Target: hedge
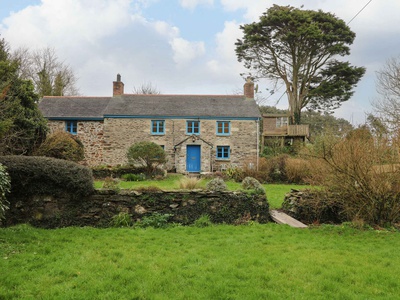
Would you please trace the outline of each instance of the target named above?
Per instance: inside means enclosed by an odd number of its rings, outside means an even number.
[[[54,158],[29,156],[0,156],[0,163],[6,166],[11,179],[11,196],[23,196],[44,195],[55,196],[67,194],[71,194],[75,197],[89,195],[93,193],[94,189],[92,171],[88,168],[73,162]]]

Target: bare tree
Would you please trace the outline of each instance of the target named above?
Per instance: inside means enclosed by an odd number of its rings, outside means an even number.
[[[48,95],[58,96],[71,95],[77,95],[78,91],[76,87],[76,77],[70,66],[60,61],[54,49],[47,47],[32,52],[25,48],[19,48],[13,53],[13,57],[18,61],[20,65],[19,74],[21,78],[32,80],[36,91],[40,97]]]
[[[157,86],[152,84],[151,82],[146,82],[148,83],[143,83],[141,86],[133,88],[133,93],[136,94],[157,94],[155,95],[161,94],[161,93],[157,87]]]
[[[372,105],[381,118],[392,130],[396,131],[400,129],[400,56],[398,57],[393,57],[387,60],[382,68],[376,72],[377,76],[376,87],[377,91],[380,96],[372,102]]]

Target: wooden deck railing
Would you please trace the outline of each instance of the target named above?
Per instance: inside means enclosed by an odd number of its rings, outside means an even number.
[[[309,136],[309,125],[289,125],[288,128],[288,135],[291,136]]]
[[[288,126],[276,128],[264,128],[263,135],[264,136],[309,136],[309,125],[288,125]]]

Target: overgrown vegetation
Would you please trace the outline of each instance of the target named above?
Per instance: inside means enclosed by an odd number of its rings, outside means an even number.
[[[39,195],[56,195],[68,193],[74,196],[87,195],[91,194],[93,190],[93,177],[90,169],[69,161],[45,157],[23,156],[0,156],[0,163],[6,166],[11,179],[11,196],[21,196],[25,197]]]
[[[5,211],[10,207],[8,207],[7,194],[10,192],[11,184],[10,178],[8,173],[7,172],[5,167],[0,163],[0,224],[5,215]]]
[[[135,224],[136,227],[145,228],[151,227],[154,228],[165,228],[171,226],[168,222],[169,219],[173,216],[172,214],[168,214],[155,212],[148,216],[144,216],[140,221]]]
[[[126,227],[130,227],[133,225],[131,216],[127,213],[125,212],[121,212],[118,214],[113,216],[110,223],[110,226],[116,228]]]
[[[38,148],[34,153],[34,155],[39,156],[43,156],[50,157],[72,161],[76,162],[84,160],[84,147],[81,141],[75,136],[67,132],[59,131],[47,136],[46,139]]]
[[[255,190],[253,191],[257,194],[265,194],[265,190],[258,180],[254,178],[250,177],[247,177],[243,179],[242,184],[243,189],[248,190]]]
[[[369,225],[389,226],[400,221],[400,171],[398,167],[398,152],[390,140],[374,137],[366,127],[353,130],[343,139],[328,137],[319,141],[315,146],[312,155],[316,158],[311,161],[313,170],[311,177],[312,182],[324,187],[341,202],[345,214],[349,220],[361,220]]]
[[[205,214],[203,214],[196,220],[195,221],[193,224],[194,227],[202,228],[212,226],[213,224],[211,220],[209,215]]]
[[[243,162],[244,168],[235,167],[229,168],[222,173],[225,178],[234,180],[237,182],[241,182],[246,177],[252,177],[256,179],[261,183],[289,183],[304,184],[306,183],[311,171],[309,162],[303,158],[291,156],[284,154],[269,158],[261,157],[259,159],[253,158],[247,160]],[[258,170],[257,167],[257,160],[258,162]]]
[[[128,174],[124,174],[120,177],[124,180],[127,181],[144,181],[146,178],[146,176],[142,173],[137,174],[129,173]]]
[[[179,182],[179,187],[182,189],[192,190],[196,188],[198,185],[200,181],[198,178],[194,177],[188,177],[184,176],[186,177],[182,177]]]

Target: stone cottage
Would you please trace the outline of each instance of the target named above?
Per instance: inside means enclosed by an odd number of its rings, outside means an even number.
[[[244,86],[244,95],[162,95],[152,94],[148,95],[130,94],[125,94],[123,83],[119,74],[113,84],[113,97],[72,97],[68,96],[56,97],[45,97],[39,102],[39,107],[43,114],[48,120],[51,132],[63,130],[78,136],[85,148],[85,159],[84,163],[90,166],[107,165],[124,165],[127,161],[126,154],[128,149],[132,144],[142,141],[153,141],[165,149],[168,158],[167,169],[182,173],[189,172],[209,172],[222,169],[230,164],[241,166],[251,158],[258,157],[259,127],[260,115],[258,107],[254,99],[254,85],[249,79]]]

